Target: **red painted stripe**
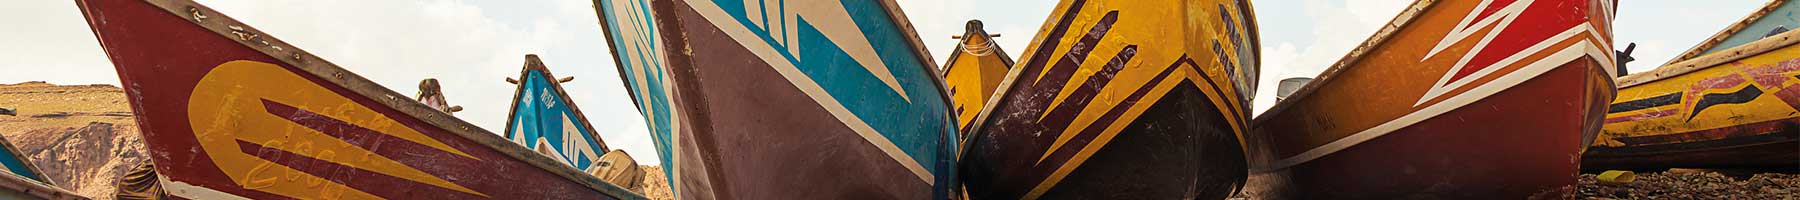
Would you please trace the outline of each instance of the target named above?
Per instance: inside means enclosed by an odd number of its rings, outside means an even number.
[[[479,196],[376,172],[344,165],[330,161],[322,160],[279,149],[239,140],[238,145],[242,152],[273,163],[352,188],[359,191],[384,198],[431,199],[483,199],[486,197]],[[297,174],[285,174],[283,179],[275,180],[266,180],[262,186],[281,184],[321,184],[298,181],[292,177],[305,176]],[[322,191],[326,193],[345,193],[349,191]],[[258,187],[253,182],[244,187]]]

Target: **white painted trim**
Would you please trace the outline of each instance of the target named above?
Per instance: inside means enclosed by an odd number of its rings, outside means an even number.
[[[1424,56],[1420,58],[1421,61],[1432,58],[1438,53],[1457,42],[1461,41],[1487,27],[1492,26],[1481,39],[1430,87],[1426,93],[1417,100],[1413,106],[1419,106],[1448,92],[1461,87],[1513,63],[1526,56],[1538,53],[1549,45],[1562,40],[1568,32],[1566,31],[1513,54],[1482,69],[1470,74],[1459,80],[1452,82],[1448,81],[1453,77],[1488,46],[1493,39],[1504,32],[1508,26],[1536,0],[1525,0],[1513,2],[1478,22],[1470,23],[1483,10],[1492,4],[1492,0],[1484,0],[1464,17],[1464,19],[1442,38],[1436,46]]]
[[[849,128],[920,178],[924,182],[930,185],[935,185],[934,176],[916,161],[900,149],[892,142],[880,134],[839,102],[809,77],[798,70],[796,66],[780,54],[778,50],[766,43],[746,27],[738,25],[734,19],[718,6],[709,1],[690,1],[690,6],[706,19],[714,22],[721,21],[730,22],[725,24],[711,23],[754,54],[766,62],[776,71]]]
[[[166,176],[159,173],[157,177],[161,187],[165,190],[166,194],[173,196],[189,199],[227,200],[250,200],[250,198],[239,196],[232,194],[203,187],[192,185],[184,182],[172,181]]]
[[[1431,118],[1485,98],[1536,77],[1557,67],[1585,56],[1593,57],[1597,59],[1609,57],[1610,52],[1586,39],[1559,50],[1546,57],[1470,90],[1395,119],[1309,150],[1254,169],[1253,171],[1260,172],[1272,171],[1287,168],[1325,156]],[[1588,32],[1591,27],[1584,24],[1557,35],[1562,38],[1569,33]],[[1546,40],[1555,43],[1564,40]],[[1603,65],[1610,62],[1602,60]]]

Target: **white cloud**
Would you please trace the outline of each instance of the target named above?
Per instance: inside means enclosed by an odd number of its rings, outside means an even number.
[[[909,18],[933,59],[940,66],[946,61],[958,40],[950,38],[954,35],[962,35],[965,31],[966,20],[977,19],[984,21],[985,30],[994,34],[1003,34],[995,40],[1001,45],[1002,49],[1016,59],[1021,55],[1057,2],[1046,0],[983,0],[979,1],[961,0],[896,0]]]
[[[952,35],[961,35],[964,31],[963,24],[968,20],[973,18],[975,1],[961,0],[900,0],[895,2],[899,4],[926,46],[926,50],[932,54],[933,61],[941,66],[950,54],[957,40],[949,39]]]
[[[1765,1],[1622,1],[1618,6],[1617,18],[1614,23],[1615,45],[1620,50],[1633,41],[1639,44],[1632,55],[1637,60],[1628,64],[1629,72],[1643,72],[1657,67],[1749,14],[1764,5]]]
[[[1296,17],[1290,12],[1276,12],[1270,10],[1304,10],[1305,24],[1259,23],[1260,31],[1266,36],[1262,38],[1263,49],[1262,66],[1263,71],[1254,103],[1254,110],[1259,114],[1273,106],[1275,89],[1279,80],[1292,77],[1313,77],[1334,63],[1366,39],[1412,2],[1401,0],[1364,1],[1347,2],[1343,0],[1307,0],[1301,4],[1258,4],[1257,19],[1265,21],[1290,21],[1282,18]],[[1305,31],[1311,33],[1309,38],[1282,38],[1266,37],[1270,32]],[[1295,8],[1285,6],[1300,6]],[[1280,44],[1274,46],[1268,44]]]

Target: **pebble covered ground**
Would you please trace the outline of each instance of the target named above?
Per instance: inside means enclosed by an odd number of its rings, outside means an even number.
[[[1582,174],[1579,183],[1578,196],[1584,199],[1755,199],[1800,199],[1800,174],[1790,173],[1746,172],[1737,172],[1694,169],[1672,169],[1667,171],[1638,173],[1635,181],[1625,184],[1601,184],[1597,182],[1596,174]]]

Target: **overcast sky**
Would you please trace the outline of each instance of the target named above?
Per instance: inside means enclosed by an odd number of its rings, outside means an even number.
[[[510,1],[404,0],[367,1],[363,0],[199,0],[209,6],[403,94],[414,94],[420,78],[439,78],[450,103],[467,108],[456,115],[496,133],[502,131],[513,87],[502,79],[517,76],[525,54],[538,54],[556,75],[578,77],[564,85],[610,146],[636,154],[640,164],[657,164],[644,124],[619,81],[589,0]],[[1287,77],[1313,77],[1392,18],[1409,0],[1254,0],[1262,42],[1262,82],[1255,105],[1259,113],[1271,105],[1275,81]],[[57,84],[119,84],[116,75],[72,1],[52,0],[15,1],[0,10],[0,83],[47,81]],[[1633,0],[1620,2],[1614,40],[1622,49],[1626,42],[1637,42],[1636,61],[1629,65],[1634,73],[1650,69],[1765,4],[1755,0],[1701,1],[1674,0]],[[944,61],[967,19],[982,19],[989,32],[1003,34],[997,41],[1016,59],[1057,1],[1041,0],[898,0],[938,62]]]

